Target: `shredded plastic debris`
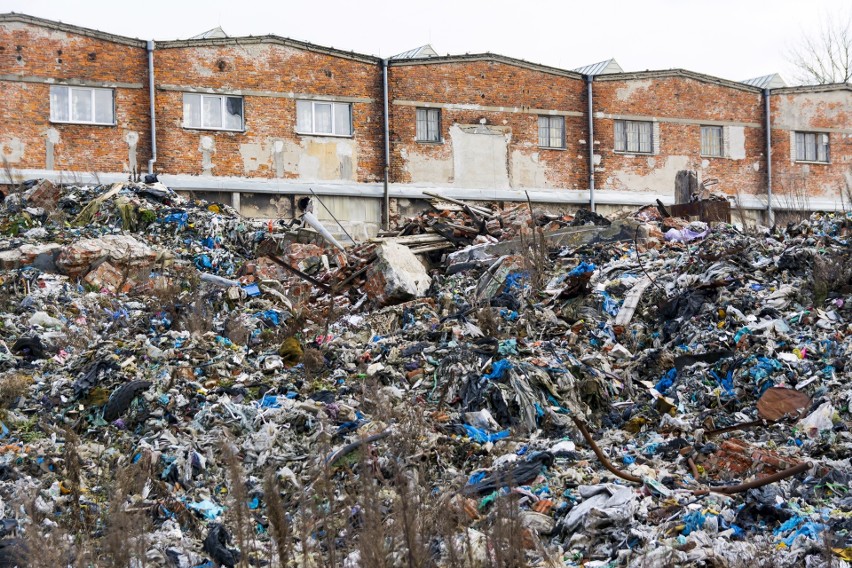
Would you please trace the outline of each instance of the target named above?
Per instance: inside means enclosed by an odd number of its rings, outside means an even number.
[[[313,217],[294,221],[242,219],[228,206],[184,198],[158,183],[86,187],[31,181],[7,196],[0,210],[0,557],[18,565],[273,566],[673,566],[846,566],[852,556],[849,432],[852,264],[847,241],[852,215],[814,215],[775,230],[663,218],[654,205],[620,218],[544,214],[525,204],[507,207],[442,202],[371,241],[344,247]]]

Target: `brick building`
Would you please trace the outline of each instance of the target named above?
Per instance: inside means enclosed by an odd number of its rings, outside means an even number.
[[[24,170],[50,170],[66,173],[69,180],[75,173],[100,172],[128,172],[145,167],[150,154],[149,105],[146,42],[17,14],[0,15],[0,122],[0,154],[9,167]]]
[[[772,76],[740,83],[683,70],[626,73],[612,60],[570,71],[491,54],[440,57],[427,45],[387,60],[274,36],[230,38],[220,31],[181,41],[148,42],[18,14],[3,14],[0,18],[0,145],[5,178],[50,177],[64,181],[119,181],[153,170],[170,186],[234,204],[249,216],[290,216],[296,197],[314,191],[333,212],[363,236],[376,230],[384,212],[403,211],[429,189],[463,199],[532,200],[575,207],[593,203],[604,210],[674,198],[675,176],[685,171],[738,199],[747,209],[766,210],[771,188],[774,208],[832,209],[842,207],[852,186],[852,86],[785,87]]]
[[[588,165],[585,148],[587,135],[583,112],[585,92],[583,76],[577,73],[529,63],[497,55],[484,55],[394,59],[390,64],[389,85],[391,109],[390,124],[392,177],[395,182],[426,185],[500,189],[552,188],[582,189],[586,187]]]

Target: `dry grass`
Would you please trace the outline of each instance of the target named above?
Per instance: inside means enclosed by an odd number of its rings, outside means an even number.
[[[815,256],[813,260],[811,284],[813,296],[813,302],[815,306],[822,306],[830,294],[837,292],[848,292],[852,283],[852,259],[848,256]]]
[[[303,350],[302,361],[306,380],[310,381],[319,376],[321,376],[322,372],[325,368],[325,359],[322,352],[319,349],[308,347]]]
[[[476,317],[478,326],[487,337],[500,338],[500,324],[493,308],[489,307],[483,307],[476,311]]]
[[[14,404],[17,399],[27,393],[29,388],[33,381],[31,377],[20,373],[15,374],[0,376],[0,409],[8,409]]]

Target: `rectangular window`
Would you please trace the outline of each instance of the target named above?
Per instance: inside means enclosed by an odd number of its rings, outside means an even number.
[[[243,117],[243,98],[238,96],[214,95],[206,95],[190,93],[184,93],[183,97],[184,113],[184,128],[215,129],[221,130],[242,131],[244,126]]]
[[[702,156],[715,157],[723,157],[723,128],[720,126],[702,126],[700,132],[701,136],[700,141],[701,148],[700,152]]]
[[[565,148],[565,140],[564,117],[560,116],[538,116],[538,143],[540,147],[559,148]]]
[[[829,163],[829,135],[825,133],[801,132],[795,132],[796,150],[795,155],[797,161],[820,162]]]
[[[645,153],[649,154],[653,153],[652,134],[653,130],[652,126],[652,122],[638,121],[615,120],[615,151],[631,153]]]
[[[440,109],[417,108],[416,111],[416,141],[431,142],[441,142],[440,127]]]
[[[59,122],[106,125],[114,125],[114,94],[112,89],[61,86],[53,85],[50,88],[50,118],[52,122]]]
[[[297,119],[296,132],[304,134],[321,134],[341,136],[352,136],[351,104],[345,103],[318,101],[296,100]]]

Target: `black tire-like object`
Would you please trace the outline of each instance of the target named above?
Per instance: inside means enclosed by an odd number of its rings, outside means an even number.
[[[126,412],[134,398],[140,393],[148,389],[153,384],[149,381],[141,380],[136,380],[123,385],[115,390],[112,394],[104,409],[103,417],[105,421],[111,422],[117,419]]]

